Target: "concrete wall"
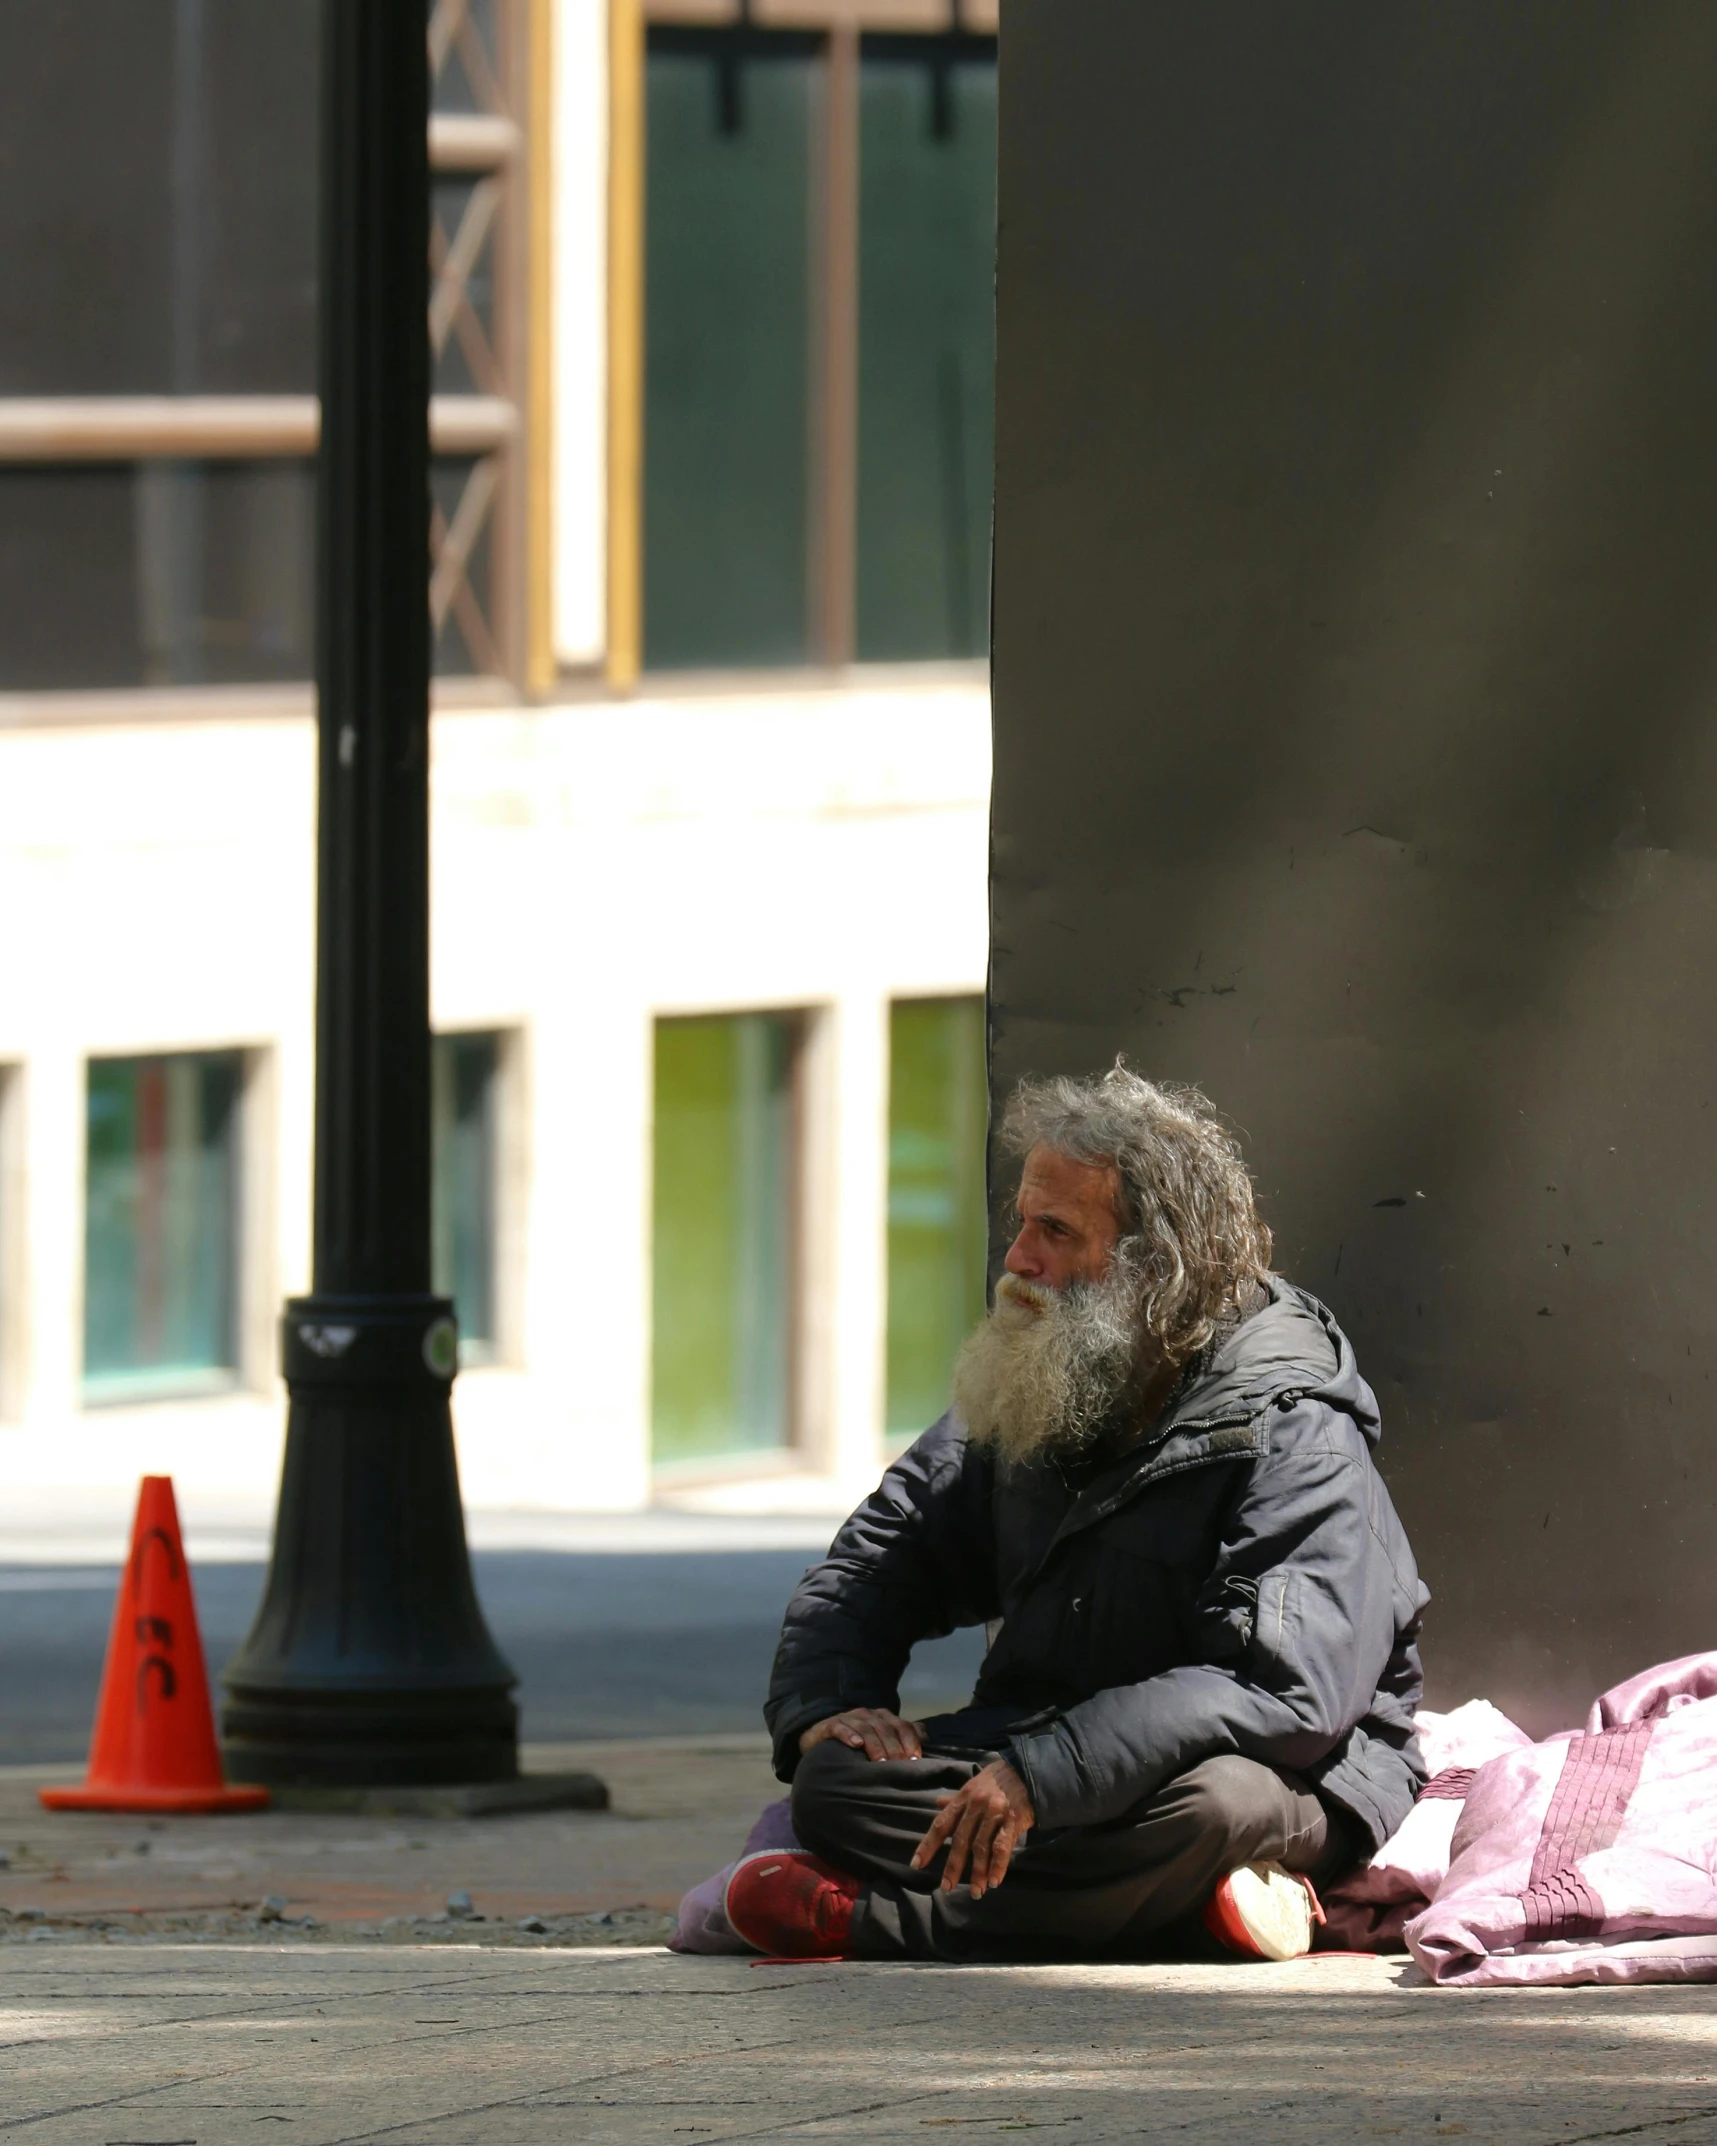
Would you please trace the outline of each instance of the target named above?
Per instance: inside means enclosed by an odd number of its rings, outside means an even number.
[[[994,1081],[1128,1055],[1144,1071],[1200,1081],[1245,1131],[1285,1268],[1332,1303],[1384,1405],[1383,1462],[1436,1595],[1425,1642],[1434,1700],[1484,1692],[1542,1727],[1574,1718],[1613,1676],[1714,1641],[1717,1305],[1708,1277],[1717,1117],[1717,469],[1717,14],[1698,0],[1435,0],[1282,8],[1261,0],[1009,0],[1002,69],[994,935]]]

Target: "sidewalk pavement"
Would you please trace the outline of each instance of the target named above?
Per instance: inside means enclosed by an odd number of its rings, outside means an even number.
[[[1712,2139],[1717,2122],[1717,1991],[1681,1987],[1456,1995],[1405,1986],[1399,1963],[1331,1958],[1281,1966],[991,1969],[689,1960],[650,1949],[518,1951],[345,1945],[113,1948],[38,1945],[0,1952],[0,2129],[34,2146],[229,2146],[278,2137],[302,2146],[601,2146],[601,2142],[902,2141],[956,2126],[973,2143],[1051,2128],[1078,2145],[1171,2140],[1182,2146],[1326,2146],[1333,2141],[1460,2139],[1518,2146],[1625,2140],[1628,2146],[1683,2146]]]
[[[683,1890],[731,1860],[762,1805],[780,1794],[761,1733],[526,1747],[527,1772],[592,1771],[610,1787],[609,1811],[532,1813],[484,1818],[391,1818],[282,1811],[202,1817],[149,1818],[92,1812],[47,1812],[36,1799],[40,1784],[78,1778],[81,1767],[8,1767],[0,1776],[0,1944],[174,1936],[203,1939],[258,1935],[291,1942],[369,1939],[535,1944],[661,1941]],[[448,1899],[469,1894],[473,1915],[450,1913]],[[521,1917],[547,1926],[522,1931]]]
[[[432,1821],[288,1813],[162,1820],[40,1810],[34,1789],[59,1768],[6,1768],[0,1783],[0,2132],[37,2146],[225,2146],[277,2136],[304,2146],[555,2146],[577,2141],[915,2140],[922,2129],[960,2128],[964,2140],[1054,2128],[1082,2146],[1125,2140],[1212,2146],[1458,2138],[1510,2146],[1690,2146],[1717,2138],[1717,1987],[1448,1994],[1424,1987],[1403,1960],[1328,1956],[1285,1965],[1010,1968],[791,1965],[680,1958],[659,1949],[678,1893],[730,1858],[773,1784],[762,1739],[754,1734],[535,1748],[532,1768],[592,1768],[611,1784],[611,1811]],[[447,1896],[464,1892],[474,1914],[450,1914]]]

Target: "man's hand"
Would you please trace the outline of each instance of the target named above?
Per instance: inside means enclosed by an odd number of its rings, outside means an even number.
[[[945,1842],[949,1849],[939,1889],[953,1891],[970,1864],[969,1884],[974,1900],[1003,1881],[1016,1846],[1037,1821],[1027,1786],[1010,1764],[998,1757],[983,1768],[964,1787],[943,1797],[942,1806],[910,1860],[914,1869],[926,1869]]]
[[[921,1726],[882,1708],[855,1708],[827,1718],[807,1729],[798,1740],[801,1754],[833,1737],[854,1750],[862,1749],[870,1760],[916,1759],[922,1756]]]

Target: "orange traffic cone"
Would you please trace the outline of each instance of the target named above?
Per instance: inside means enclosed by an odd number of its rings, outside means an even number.
[[[200,1813],[259,1808],[269,1801],[266,1787],[226,1786],[216,1739],[204,1660],[170,1477],[146,1476],[142,1480],[129,1558],[121,1579],[99,1698],[87,1779],[79,1786],[40,1789],[41,1803],[50,1808]]]

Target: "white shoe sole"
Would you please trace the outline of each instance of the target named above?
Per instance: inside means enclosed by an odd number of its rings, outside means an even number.
[[[1237,1868],[1227,1879],[1230,1900],[1251,1942],[1265,1959],[1283,1961],[1305,1956],[1312,1948],[1314,1917],[1310,1890],[1300,1878],[1274,1863],[1264,1863]]]

